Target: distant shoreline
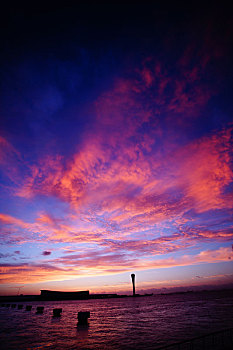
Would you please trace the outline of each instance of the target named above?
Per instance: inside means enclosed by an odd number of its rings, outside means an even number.
[[[67,297],[45,298],[41,297],[41,295],[29,295],[9,296],[0,296],[0,302],[9,301],[21,301],[19,302],[28,301],[56,301],[77,300],[85,300],[102,299],[123,298],[135,298],[140,297],[151,296],[154,294],[152,293],[150,294],[136,294],[135,296],[131,295],[122,295],[116,294],[112,295],[104,294],[90,294],[89,297],[85,298],[71,298]]]
[[[111,294],[104,293],[102,294],[90,294],[88,298],[44,298],[40,296],[42,295],[32,295],[0,296],[0,302],[4,302],[8,301],[9,302],[13,301],[17,302],[32,301],[55,301],[78,300],[87,300],[100,299],[123,298],[134,298],[151,296],[172,295],[192,294],[207,293],[209,294],[214,293],[219,293],[217,294],[226,293],[233,294],[233,290],[232,288],[230,289],[222,289],[208,290],[204,290],[192,291],[192,290],[176,292],[164,293],[156,293],[136,294],[135,296],[131,295]]]

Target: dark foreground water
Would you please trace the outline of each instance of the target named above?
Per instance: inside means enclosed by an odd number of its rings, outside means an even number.
[[[113,349],[155,349],[169,344],[223,329],[233,327],[233,296],[229,293],[203,293],[163,295],[135,298],[69,301],[25,302],[22,310],[0,307],[0,331],[1,335],[0,348],[6,350],[15,349],[19,350],[24,349]],[[90,311],[89,327],[77,327],[77,311]],[[52,310],[57,307],[62,308],[62,316],[58,318],[52,318]],[[45,306],[44,312],[41,316],[35,313],[37,306]],[[25,305],[33,305],[32,311],[25,311]]]

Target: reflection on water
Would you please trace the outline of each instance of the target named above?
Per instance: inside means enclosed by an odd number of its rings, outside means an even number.
[[[86,345],[87,347],[88,341],[88,336],[89,324],[85,325],[81,325],[77,324],[77,340],[76,344],[78,344],[79,348],[85,348]]]
[[[162,295],[138,298],[67,301],[46,302],[40,303],[44,308],[44,314],[36,315],[37,302],[26,303],[32,305],[32,311],[28,312],[23,309],[0,307],[1,349],[15,349],[19,350],[26,349],[115,349],[155,349],[160,346],[180,341],[221,329],[233,326],[233,315],[232,310],[233,298],[230,294],[218,293],[195,293],[191,294],[171,295]],[[77,317],[78,311],[90,311],[89,326],[77,325]],[[62,308],[61,317],[53,317],[53,308]]]
[[[56,324],[61,322],[61,317],[62,319],[61,315],[60,317],[53,316],[52,314],[51,319],[51,323]]]

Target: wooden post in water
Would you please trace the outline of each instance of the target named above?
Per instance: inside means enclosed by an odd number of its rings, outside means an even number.
[[[37,307],[36,311],[37,309],[36,314],[42,314],[44,310],[44,307]]]
[[[53,317],[60,317],[62,312],[62,308],[57,308],[53,309]]]
[[[135,274],[131,274],[131,276],[133,287],[133,296],[135,296]]]
[[[90,318],[90,312],[88,311],[86,312],[78,312],[78,325],[88,325],[88,318]]]

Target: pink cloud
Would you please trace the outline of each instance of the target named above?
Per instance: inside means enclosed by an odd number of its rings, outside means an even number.
[[[0,221],[4,224],[9,225],[7,224],[14,225],[24,228],[28,228],[28,226],[23,220],[15,218],[15,217],[1,213],[0,214]]]
[[[223,208],[231,208],[233,203],[230,197],[224,195],[224,188],[233,181],[233,173],[231,167],[230,150],[232,146],[231,141],[232,128],[229,128],[209,137],[206,137],[191,144],[181,150],[176,159],[177,173],[177,179],[182,187],[185,186],[186,193],[187,197],[194,199],[195,203],[194,202],[195,209],[199,212]]]
[[[112,152],[105,151],[100,141],[93,144],[85,143],[83,147],[68,163],[66,167],[62,166],[60,158],[44,164],[38,170],[34,165],[33,170],[35,176],[26,181],[26,198],[29,190],[30,195],[42,194],[54,195],[67,202],[75,210],[75,214],[69,218],[58,219],[47,213],[40,214],[34,223],[28,223],[1,213],[0,219],[5,228],[10,225],[18,228],[19,234],[21,229],[27,230],[28,234],[22,240],[33,240],[32,233],[39,232],[38,239],[66,242],[93,242],[100,244],[107,239],[112,240],[116,239],[123,240],[126,247],[151,254],[155,251],[162,253],[183,249],[191,244],[189,238],[192,238],[192,245],[203,239],[210,238],[217,240],[228,240],[232,235],[231,231],[209,230],[193,226],[192,230],[183,227],[186,220],[184,215],[187,210],[194,210],[197,214],[217,209],[230,209],[232,205],[232,198],[224,193],[224,188],[233,180],[232,171],[230,166],[231,132],[230,128],[213,135],[191,142],[184,147],[178,148],[165,159],[150,153],[145,154],[129,147],[128,153],[122,155],[122,149],[115,150],[115,158],[111,157]],[[177,244],[175,234],[168,245],[166,241],[159,244],[163,222],[168,224],[173,219],[173,223],[170,227],[174,233],[181,229],[183,236]],[[145,240],[135,240],[132,235],[149,231]],[[82,220],[78,219],[81,214]]]
[[[69,203],[79,213],[83,212],[85,219],[91,225],[92,234],[88,228],[82,229],[53,218],[47,214],[39,216],[35,228],[11,217],[11,223],[23,228],[36,229],[41,232],[46,232],[53,227],[49,239],[76,239],[87,237],[99,237],[106,232],[124,230],[126,235],[141,230],[152,229],[156,225],[166,220],[178,220],[187,210],[193,209],[198,213],[216,209],[231,208],[232,202],[231,197],[224,193],[224,189],[232,180],[233,176],[230,164],[231,134],[231,129],[226,129],[214,135],[192,142],[184,147],[178,149],[165,159],[161,159],[160,155],[152,160],[152,155],[136,154],[133,149],[130,154],[122,156],[121,149],[115,151],[115,158],[112,159],[109,152],[104,150],[100,144],[89,146],[88,144],[72,159],[64,171],[58,159],[50,167],[50,162],[34,173],[40,173],[39,178],[33,176],[24,187],[32,194],[40,193],[50,195],[55,195]],[[105,223],[99,221],[98,216],[105,215]],[[100,223],[105,225],[102,230],[97,229]],[[7,224],[10,218],[5,216],[3,221]],[[173,196],[176,191],[179,195]]]

